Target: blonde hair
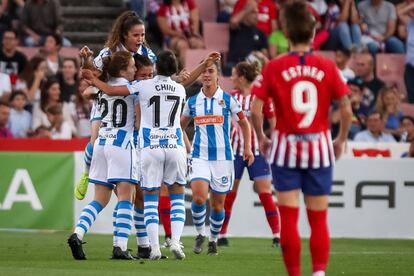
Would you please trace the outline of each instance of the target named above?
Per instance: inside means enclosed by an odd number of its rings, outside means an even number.
[[[400,110],[400,99],[399,94],[397,88],[393,87],[382,87],[379,92],[376,103],[376,110],[380,113],[381,113],[385,122],[387,121],[390,114],[395,114],[393,115],[397,116]],[[391,93],[395,96],[396,100],[395,103],[393,107],[394,112],[388,112],[387,106],[386,105],[384,101],[384,97],[389,93]]]

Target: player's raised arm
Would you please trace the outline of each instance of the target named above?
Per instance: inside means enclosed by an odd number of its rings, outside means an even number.
[[[180,83],[184,86],[188,86],[192,84],[200,75],[205,69],[206,67],[210,66],[216,62],[220,60],[221,56],[220,53],[216,52],[212,52],[193,70],[190,73],[189,77]]]

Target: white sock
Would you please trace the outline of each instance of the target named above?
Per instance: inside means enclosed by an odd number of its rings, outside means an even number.
[[[185,220],[186,215],[185,210],[185,206],[184,195],[183,193],[181,194],[170,194],[171,206],[170,216],[171,222],[171,238],[173,242],[179,242],[183,231]]]
[[[159,228],[158,199],[158,194],[144,194],[144,221],[146,226],[147,234],[149,238],[150,244],[152,248],[156,248],[159,247]]]

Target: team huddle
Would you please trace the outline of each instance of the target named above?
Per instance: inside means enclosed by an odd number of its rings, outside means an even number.
[[[228,245],[226,234],[233,204],[243,172],[246,167],[262,202],[275,245],[281,245],[284,259],[289,275],[300,275],[300,241],[297,226],[300,189],[304,192],[308,217],[312,232],[310,240],[314,275],[324,275],[329,255],[329,237],[326,221],[327,196],[330,192],[333,163],[339,156],[347,136],[351,114],[346,87],[333,63],[310,52],[310,44],[314,31],[314,20],[302,1],[293,1],[284,7],[285,26],[291,43],[291,52],[266,64],[261,75],[255,65],[242,61],[233,68],[233,78],[237,91],[230,93],[222,90],[218,82],[220,70],[218,53],[210,53],[194,71],[177,74],[178,65],[175,55],[169,51],[162,51],[157,57],[144,43],[145,29],[142,21],[131,12],[126,12],[117,19],[106,46],[92,63],[85,62],[82,75],[92,85],[85,92],[95,99],[91,117],[92,133],[91,142],[85,147],[85,160],[88,170],[83,176],[83,182],[95,184],[94,200],[83,209],[73,234],[67,239],[74,258],[80,260],[86,259],[82,244],[85,235],[114,192],[118,199],[113,215],[113,259],[146,258],[156,260],[163,258],[160,248],[159,233],[160,216],[168,239],[168,246],[175,258],[181,260],[186,257],[180,240],[185,221],[184,186],[190,181],[192,192],[191,212],[196,236],[193,252],[197,254],[203,252],[208,237],[207,255],[218,255],[217,245]],[[338,100],[343,121],[339,136],[333,143],[328,128],[328,111],[332,100]],[[133,257],[126,246],[133,226],[135,226],[138,250],[137,257]],[[186,99],[185,87],[201,76],[201,91]],[[277,192],[280,209],[280,220],[271,192],[272,180]],[[194,120],[194,137],[191,144],[184,130]],[[206,234],[206,204],[208,198],[210,203],[209,234]],[[270,140],[263,132],[263,118],[273,131]],[[85,196],[86,188],[78,185],[75,194],[79,200]],[[162,206],[169,206],[168,218],[158,208]]]

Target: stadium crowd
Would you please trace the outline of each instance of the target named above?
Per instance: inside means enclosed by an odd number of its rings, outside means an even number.
[[[334,51],[334,59],[349,87],[354,117],[348,139],[358,141],[414,142],[414,119],[401,108],[402,103],[412,111],[413,106],[403,102],[414,104],[414,68],[414,2],[410,0],[402,1],[367,0],[361,1],[344,0],[334,1],[313,0],[308,2],[308,8],[317,22],[317,30],[313,44],[314,51]],[[73,137],[89,137],[91,133],[89,121],[91,102],[83,97],[82,93],[88,85],[80,77],[78,59],[74,57],[62,57],[61,48],[72,44],[64,37],[61,7],[58,0],[9,0],[2,1],[0,27],[1,40],[0,63],[0,137],[48,137],[54,139],[69,139]],[[263,63],[288,51],[288,42],[281,28],[279,10],[284,1],[260,0],[219,0],[217,22],[229,24],[229,45],[223,59],[223,74],[230,76],[235,65],[244,60]],[[145,20],[152,48],[159,49],[166,47],[174,51],[179,58],[182,66],[186,64],[184,52],[188,49],[202,49],[207,46],[203,38],[203,25],[199,15],[205,11],[199,10],[195,0],[130,0],[129,7],[137,12]],[[405,86],[398,83],[387,83],[378,78],[376,72],[376,53],[406,53]],[[18,50],[19,46],[38,46],[38,53],[28,60],[24,53]],[[338,109],[332,105],[331,115],[332,133],[336,134],[338,123]]]

